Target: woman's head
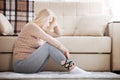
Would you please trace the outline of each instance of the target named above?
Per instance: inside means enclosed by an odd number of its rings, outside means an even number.
[[[42,29],[44,26],[48,27],[48,31],[49,30],[56,24],[56,18],[54,14],[51,10],[47,9],[44,9],[40,11],[39,12],[36,17],[33,21],[35,23],[41,27]]]

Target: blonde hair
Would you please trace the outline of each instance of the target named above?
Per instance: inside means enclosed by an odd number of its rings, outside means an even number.
[[[48,30],[50,30],[54,27],[52,26],[55,26],[56,22],[56,17],[52,11],[48,9],[44,9],[40,11],[39,12],[36,17],[36,18],[32,21],[42,28],[45,23],[49,20],[51,19],[49,18],[52,18],[52,22],[51,20],[49,27],[48,28]]]

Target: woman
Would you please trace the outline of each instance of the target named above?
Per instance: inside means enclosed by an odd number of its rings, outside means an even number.
[[[13,56],[13,68],[15,72],[26,73],[35,73],[41,71],[45,65],[45,64],[47,61],[49,56],[51,56],[56,62],[62,66],[63,66],[68,69],[69,72],[74,74],[75,73],[87,73],[87,72],[81,69],[76,66],[75,67],[73,62],[69,60],[70,56],[68,49],[57,40],[53,37],[58,37],[60,34],[60,30],[56,23],[56,18],[53,12],[48,9],[44,9],[42,10],[41,10],[33,21],[25,25],[18,37],[17,42],[16,40]]]

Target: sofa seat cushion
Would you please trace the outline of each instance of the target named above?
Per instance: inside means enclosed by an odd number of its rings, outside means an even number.
[[[100,37],[86,36],[66,36],[64,37],[65,36],[57,38],[57,39],[65,45],[70,51],[71,52],[77,52],[82,53],[83,52],[87,52],[92,53],[90,52],[94,53],[92,52],[97,53],[95,52],[102,53],[107,53],[111,52],[111,38],[107,36],[106,37],[104,36],[105,37]]]
[[[95,52],[103,53],[107,53],[111,52],[111,38],[106,36],[107,37],[100,37],[84,36],[64,36],[56,38],[57,39],[67,47],[70,51],[71,52],[80,52],[78,53],[85,52],[89,52],[89,53],[93,52],[97,53]],[[1,36],[0,39],[0,43],[2,47],[0,47],[0,52],[13,52],[13,49],[15,41],[17,37],[13,36],[8,37],[6,36]]]

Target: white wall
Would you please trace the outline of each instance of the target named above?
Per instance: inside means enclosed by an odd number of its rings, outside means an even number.
[[[110,0],[110,4],[113,16],[113,20],[119,20],[120,22],[120,0]]]

